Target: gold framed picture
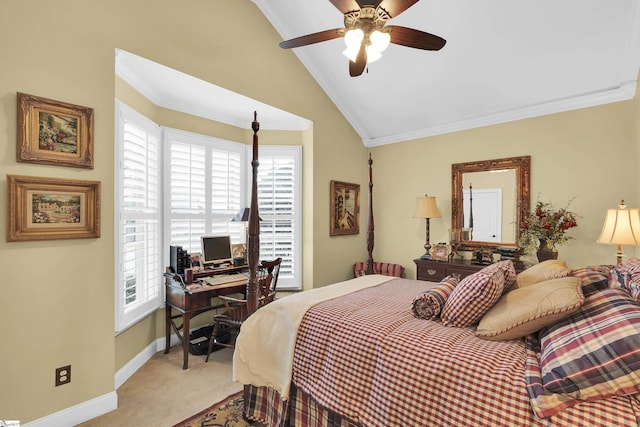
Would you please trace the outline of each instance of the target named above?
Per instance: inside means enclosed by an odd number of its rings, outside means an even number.
[[[94,165],[93,153],[94,135],[94,109],[17,92],[17,161],[62,166],[67,166],[92,169]]]
[[[349,235],[359,234],[359,193],[360,185],[331,180],[330,183],[330,236]]]
[[[442,261],[447,261],[448,259],[449,252],[450,250],[449,245],[442,243],[438,243],[432,247],[432,251],[431,255],[433,260]]]
[[[11,175],[7,175],[7,242],[21,241],[95,238],[100,237],[100,201],[101,183],[97,181],[91,181]]]

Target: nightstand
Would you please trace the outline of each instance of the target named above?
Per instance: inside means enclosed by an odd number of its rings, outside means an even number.
[[[459,274],[461,278],[465,277],[479,271],[488,265],[482,265],[472,264],[470,260],[460,260],[444,261],[428,260],[419,258],[413,260],[417,268],[417,280],[422,280],[435,282],[439,282],[447,276],[453,274]],[[522,271],[522,268],[516,267],[516,273]]]

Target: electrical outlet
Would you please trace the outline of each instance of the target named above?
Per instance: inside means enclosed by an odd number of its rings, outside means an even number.
[[[71,379],[71,365],[67,365],[56,369],[55,374],[55,385],[56,387],[62,385],[69,383],[70,383]]]

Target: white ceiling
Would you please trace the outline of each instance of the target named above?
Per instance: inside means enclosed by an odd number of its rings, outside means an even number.
[[[367,67],[362,76],[350,78],[342,38],[290,50],[301,61],[362,138],[364,146],[374,146],[634,98],[640,63],[640,2],[633,0],[529,0],[422,0],[388,22],[435,34],[448,41],[441,51],[424,51],[391,44],[381,59]],[[122,51],[118,54],[116,68],[118,74],[157,104],[243,127],[247,127],[246,109],[260,109],[261,125],[271,122],[270,128],[303,129],[309,126],[309,120],[270,107],[266,115],[267,106],[245,97],[239,97],[245,104],[230,113],[228,102],[223,110],[209,103],[214,98],[203,90],[225,90]],[[284,40],[324,30],[343,27],[343,15],[327,0],[253,0]],[[180,79],[178,84],[167,84],[168,77]],[[146,69],[136,62],[143,60],[150,69]],[[163,73],[156,83],[151,77]]]

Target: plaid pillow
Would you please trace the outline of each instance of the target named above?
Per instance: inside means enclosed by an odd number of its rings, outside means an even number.
[[[636,258],[631,258],[620,265],[613,268],[609,271],[609,287],[621,287],[627,289],[632,296],[637,300],[640,301],[640,259]]]
[[[505,276],[504,269],[500,267],[496,268],[492,265],[464,278],[455,288],[447,300],[443,309],[441,316],[442,322],[444,326],[466,327],[477,323],[484,314],[499,300],[505,288]]]
[[[606,289],[609,287],[609,273],[612,266],[608,265],[594,265],[572,270],[569,276],[577,277],[581,279],[583,293],[585,296],[590,294],[595,291]]]
[[[549,392],[560,393],[585,400],[591,400],[640,392],[640,304],[630,298],[626,290],[613,288],[597,291],[588,296],[580,310],[546,329],[542,330],[540,334],[541,354],[540,363],[543,387]]]
[[[494,263],[488,266],[483,269],[487,272],[492,272],[498,270],[502,271],[504,275],[504,291],[508,290],[512,286],[516,283],[517,276],[516,273],[515,268],[511,260],[505,260]]]
[[[427,320],[433,319],[439,316],[443,307],[447,299],[459,282],[461,278],[451,275],[444,278],[439,284],[428,290],[423,292],[416,296],[412,304],[412,310],[415,317]]]

